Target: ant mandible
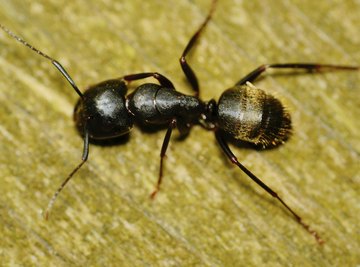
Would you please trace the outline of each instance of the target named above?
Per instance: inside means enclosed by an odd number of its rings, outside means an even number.
[[[88,88],[85,92],[81,92],[66,70],[58,61],[39,50],[0,24],[0,28],[12,37],[41,56],[49,60],[66,79],[80,97],[75,107],[74,118],[77,128],[83,137],[83,147],[82,160],[67,177],[57,190],[49,202],[44,214],[46,220],[58,195],[69,181],[88,159],[89,151],[89,140],[109,139],[121,136],[128,133],[135,123],[154,125],[169,125],[161,149],[159,174],[157,184],[151,196],[153,199],[160,189],[163,176],[163,163],[173,129],[177,128],[182,136],[186,136],[193,125],[201,125],[204,129],[213,131],[219,145],[227,157],[249,177],[269,194],[278,200],[308,232],[314,236],[318,243],[324,242],[316,231],[311,229],[293,209],[289,207],[279,195],[239,162],[227,144],[227,135],[236,140],[249,142],[263,147],[276,146],[286,141],[291,133],[291,122],[290,115],[278,99],[251,84],[265,71],[272,68],[283,69],[301,69],[309,71],[342,70],[359,70],[359,66],[350,66],[310,63],[265,64],[257,68],[241,79],[231,88],[224,91],[217,103],[214,99],[207,102],[202,101],[199,97],[200,90],[198,80],[195,73],[188,63],[186,57],[198,39],[210,20],[214,12],[217,0],[213,0],[211,8],[206,18],[192,37],[185,48],[180,58],[180,65],[189,83],[194,91],[194,95],[186,95],[177,91],[170,80],[157,72],[149,72],[126,75],[120,78],[103,81]],[[150,77],[155,78],[159,84],[149,83],[142,84],[131,93],[127,94],[127,85],[132,81],[144,79]]]

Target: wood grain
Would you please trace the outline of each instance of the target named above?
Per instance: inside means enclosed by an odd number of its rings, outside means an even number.
[[[81,156],[82,142],[73,125],[71,112],[78,97],[51,64],[0,31],[0,233],[0,262],[6,266],[283,266],[354,266],[360,263],[359,208],[359,151],[360,106],[359,100],[360,72],[335,72],[311,75],[307,74],[292,75],[276,72],[259,81],[258,85],[282,99],[292,113],[295,134],[284,146],[268,151],[258,151],[233,147],[238,159],[275,190],[315,229],[321,234],[326,243],[321,247],[271,198],[224,158],[211,133],[195,126],[189,138],[183,141],[172,139],[167,157],[163,188],[154,202],[148,199],[157,179],[160,147],[165,132],[144,133],[135,127],[127,144],[115,146],[91,146],[89,162],[73,179],[56,202],[50,220],[43,220],[41,212],[60,183],[79,161]],[[143,71],[158,71],[171,79],[179,91],[191,93],[178,64],[178,59],[188,39],[205,17],[211,1],[154,1],[14,1],[1,1],[0,22],[41,50],[59,60],[72,76],[80,88],[106,79]],[[360,65],[360,1],[316,1],[306,0],[252,1],[220,0],[213,19],[189,60],[200,78],[202,99],[218,98],[222,92],[260,64],[304,61]]]

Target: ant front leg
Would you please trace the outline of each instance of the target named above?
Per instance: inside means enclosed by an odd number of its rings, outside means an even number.
[[[286,63],[282,64],[268,64],[262,65],[251,72],[235,84],[238,85],[243,85],[247,82],[252,82],[263,73],[267,70],[271,68],[288,69],[301,69],[311,71],[319,72],[323,71],[340,70],[359,70],[358,66],[335,65],[329,64],[306,63]]]
[[[157,183],[155,189],[151,194],[150,196],[153,200],[160,189],[161,181],[162,183],[163,171],[163,161],[165,157],[168,146],[173,129],[176,127],[176,119],[172,119],[167,130],[162,146],[160,156],[160,164],[159,175]]]
[[[155,72],[144,72],[146,73],[141,73],[126,75],[121,78],[122,79],[128,82],[143,79],[150,77],[157,79],[161,86],[167,88],[175,89],[174,86],[170,80],[163,75],[159,73]]]
[[[221,133],[217,130],[215,132],[215,136],[218,143],[223,151],[233,164],[237,166],[250,178],[262,188],[269,194],[280,202],[284,208],[286,208],[294,217],[299,224],[309,233],[314,236],[314,237],[319,244],[325,243],[324,242],[316,231],[311,229],[309,225],[305,223],[301,217],[291,208],[286,203],[280,196],[267,185],[256,176],[243,165],[240,163],[229,147]]]
[[[195,96],[199,96],[199,85],[198,80],[195,73],[192,69],[187,62],[186,57],[187,55],[191,50],[196,42],[199,38],[201,33],[208,23],[212,16],[213,12],[214,12],[217,0],[213,0],[211,8],[205,20],[201,25],[199,28],[191,38],[184,50],[180,58],[180,64],[183,71],[186,77],[192,88],[195,92]]]

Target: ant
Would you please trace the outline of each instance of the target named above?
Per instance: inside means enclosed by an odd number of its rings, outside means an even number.
[[[153,199],[160,189],[163,176],[163,163],[173,130],[177,127],[182,137],[187,137],[193,125],[199,125],[206,130],[213,131],[218,144],[230,161],[237,166],[251,179],[282,204],[284,208],[290,212],[298,223],[309,233],[314,236],[319,244],[324,242],[316,231],[311,229],[295,211],[273,190],[237,160],[228,145],[228,139],[248,142],[266,148],[283,144],[289,137],[292,129],[290,114],[279,100],[252,84],[259,76],[269,69],[300,69],[312,72],[319,72],[329,70],[359,70],[360,66],[351,66],[311,63],[300,63],[268,64],[260,66],[241,79],[232,87],[224,91],[217,103],[214,99],[206,102],[199,98],[200,89],[196,74],[187,62],[187,56],[212,17],[214,12],[217,0],[213,0],[210,11],[203,22],[188,42],[180,58],[181,68],[193,90],[195,95],[186,95],[177,91],[171,81],[163,75],[157,72],[148,72],[126,75],[119,78],[107,80],[91,86],[85,92],[81,92],[71,77],[59,62],[33,46],[0,24],[0,28],[17,41],[51,62],[70,84],[79,97],[74,110],[74,118],[76,126],[83,138],[83,149],[81,161],[66,178],[54,194],[45,210],[44,217],[48,219],[50,211],[57,197],[69,181],[88,159],[90,140],[102,140],[115,138],[129,133],[134,124],[163,125],[168,126],[160,152],[160,165],[157,183],[151,196]],[[150,77],[156,79],[159,83],[146,83],[139,86],[131,93],[127,94],[129,82],[140,80]]]

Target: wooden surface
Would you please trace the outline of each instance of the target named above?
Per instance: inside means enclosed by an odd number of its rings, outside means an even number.
[[[109,147],[91,146],[89,162],[74,178],[58,198],[49,221],[44,220],[41,214],[55,190],[81,158],[82,141],[73,126],[72,113],[77,95],[50,63],[0,32],[0,251],[1,266],[18,266],[355,266],[360,264],[359,208],[359,180],[360,72],[336,72],[312,75],[269,75],[256,84],[281,98],[291,111],[295,134],[284,146],[265,152],[233,147],[238,159],[281,195],[327,242],[321,246],[277,203],[224,158],[211,133],[196,126],[185,141],[178,142],[175,135],[170,144],[162,190],[154,201],[148,199],[157,179],[160,148],[165,132],[144,133],[135,127],[127,144]],[[191,93],[178,64],[178,59],[188,39],[204,18],[211,2],[203,0],[185,1],[91,1],[1,1],[0,21],[32,44],[60,61],[81,88],[105,79],[143,71],[158,71],[170,78],[180,92]],[[303,61],[360,65],[360,2],[355,0],[339,1],[286,0],[272,1],[252,1],[220,0],[214,17],[189,61],[200,78],[202,99],[218,98],[222,92],[260,64]]]

